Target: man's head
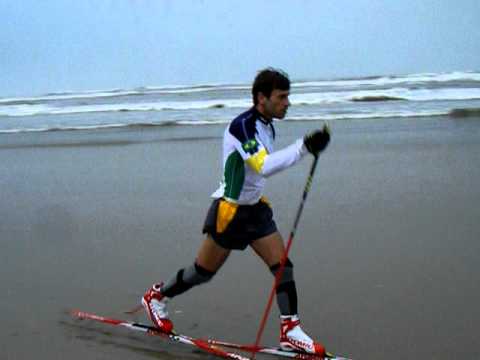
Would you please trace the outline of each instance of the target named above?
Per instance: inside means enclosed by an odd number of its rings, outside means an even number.
[[[263,70],[262,70],[257,74],[252,87],[252,93],[254,105],[260,113],[268,119],[276,118],[281,119],[285,117],[288,108],[290,104],[288,97],[290,88],[290,81],[287,74],[280,70],[272,68],[268,68]]]

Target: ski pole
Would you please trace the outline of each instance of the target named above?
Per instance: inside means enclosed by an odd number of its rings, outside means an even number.
[[[288,241],[283,255],[280,264],[280,266],[276,274],[274,284],[271,290],[269,298],[257,333],[255,342],[252,353],[252,358],[255,359],[256,348],[258,349],[262,334],[272,305],[273,299],[275,293],[280,279],[283,274],[284,269],[285,265],[288,255],[303,209],[308,194],[310,190],[313,178],[317,164],[319,154],[314,154],[314,160],[311,166],[310,170],[304,189],[302,197],[296,216],[293,227],[290,233]]]

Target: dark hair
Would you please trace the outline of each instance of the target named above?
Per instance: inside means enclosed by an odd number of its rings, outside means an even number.
[[[258,72],[257,76],[255,78],[252,88],[252,93],[254,105],[258,104],[257,96],[260,91],[265,97],[269,98],[271,94],[274,89],[285,90],[290,90],[290,81],[287,74],[281,70],[270,67]]]

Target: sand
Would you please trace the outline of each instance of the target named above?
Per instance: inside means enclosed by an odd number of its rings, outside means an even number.
[[[123,318],[122,311],[136,305],[144,290],[155,281],[170,277],[175,270],[192,262],[202,236],[200,230],[213,191],[218,184],[221,167],[220,145],[223,125],[140,128],[0,135],[0,240],[0,270],[2,322],[0,329],[0,359],[206,359],[204,355],[187,348],[104,325],[75,321],[67,313],[72,308]],[[474,358],[478,355],[479,311],[480,295],[478,263],[480,258],[480,119],[431,119],[334,122],[332,144],[322,156],[291,252],[299,294],[300,315],[305,329],[334,352],[357,359],[429,359]],[[273,279],[252,251],[235,252],[212,282],[175,299],[170,305],[170,312],[178,330],[192,336],[212,337],[241,342],[253,342]],[[273,203],[276,221],[286,238],[294,218],[311,160],[307,158],[295,167],[269,180],[266,193]],[[320,126],[315,122],[286,122],[277,126],[277,148],[288,144],[308,130]],[[273,310],[262,342],[275,345],[278,331],[277,309]],[[142,312],[133,319],[146,321]]]

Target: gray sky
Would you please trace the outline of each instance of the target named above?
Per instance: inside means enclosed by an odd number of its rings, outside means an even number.
[[[480,0],[260,0],[254,1],[202,0],[0,0],[0,96],[34,95],[57,91],[123,88],[177,84],[250,82],[258,69],[270,65],[282,68],[294,79],[303,79],[453,71],[480,70]]]

